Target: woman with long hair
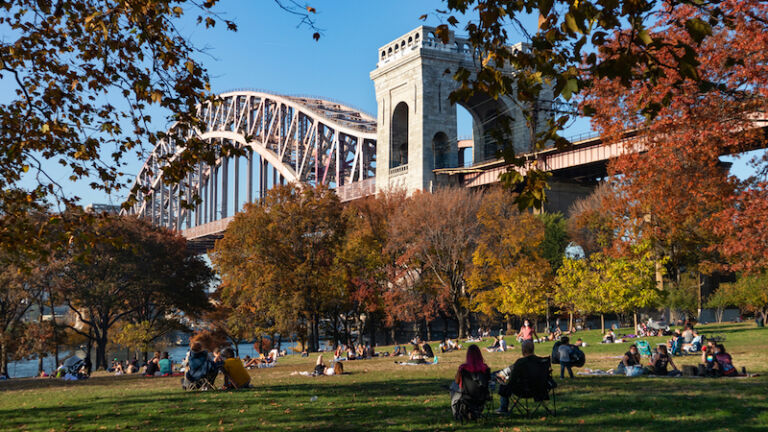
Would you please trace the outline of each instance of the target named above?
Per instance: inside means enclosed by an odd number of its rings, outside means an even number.
[[[455,379],[455,383],[461,388],[461,380],[462,370],[471,373],[490,373],[490,368],[484,361],[481,351],[477,345],[471,344],[467,351],[465,363],[459,366]]]

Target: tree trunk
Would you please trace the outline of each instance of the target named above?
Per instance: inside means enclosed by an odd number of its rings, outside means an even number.
[[[697,321],[701,318],[702,308],[703,295],[702,290],[703,283],[701,279],[701,273],[697,271],[696,275],[697,275],[696,281],[697,279]]]
[[[574,328],[573,325],[573,319],[574,315],[573,311],[569,311],[569,325],[568,332],[569,332]]]
[[[44,353],[40,352],[37,353],[38,359],[38,377],[43,371],[43,361]],[[38,303],[39,310],[38,323],[41,327],[42,330],[43,318],[43,307],[42,300]]]
[[[376,343],[376,325],[375,318],[373,315],[369,315],[369,322],[368,327],[369,333],[370,345],[371,347],[375,347]]]
[[[506,329],[505,333],[506,335],[510,335],[514,333],[512,322],[512,317],[508,315],[506,317]]]
[[[638,326],[638,315],[636,309],[633,314],[634,321],[634,325],[633,332],[634,334],[637,330]]]
[[[4,342],[0,341],[0,376],[8,376],[8,371],[7,369],[8,365],[8,361],[7,344]]]
[[[601,333],[604,334],[605,334],[604,314],[601,313],[600,315],[601,319]]]
[[[390,330],[391,343],[396,344],[397,344],[396,333],[396,324],[393,324]]]
[[[48,294],[51,311],[51,321],[54,343],[54,371],[58,367],[59,363],[59,348],[58,329],[56,323],[56,318],[54,306],[54,298],[50,289]]]
[[[96,371],[102,366],[105,370],[108,368],[107,355],[108,329],[102,327],[100,336],[97,340],[96,355]]]
[[[432,339],[431,323],[425,319],[426,339],[426,341],[431,341]]]

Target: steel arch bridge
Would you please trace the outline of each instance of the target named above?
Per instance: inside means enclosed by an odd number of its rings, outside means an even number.
[[[154,224],[178,230],[201,251],[209,247],[222,234],[233,215],[241,209],[244,203],[261,199],[274,185],[295,182],[310,184],[325,184],[335,188],[343,200],[373,193],[376,151],[376,119],[361,111],[334,101],[311,97],[278,95],[260,91],[243,90],[221,94],[215,101],[205,103],[198,107],[198,115],[205,125],[204,130],[196,130],[197,137],[215,146],[226,144],[245,150],[245,156],[220,156],[213,165],[198,165],[184,182],[165,184],[162,179],[163,162],[182,152],[171,140],[161,141],[153,150],[137,176],[138,193],[136,205],[122,212],[149,219]],[[182,205],[182,201],[190,201],[196,192],[202,201],[191,210]],[[168,134],[178,133],[172,126]]]

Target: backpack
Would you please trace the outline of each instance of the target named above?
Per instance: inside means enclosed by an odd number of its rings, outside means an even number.
[[[574,346],[570,357],[571,359],[572,365],[576,367],[583,367],[585,363],[585,356],[584,352],[579,349],[580,348]]]
[[[562,342],[558,341],[554,343],[551,354],[551,363],[554,364],[560,364],[558,348],[561,346],[561,343]]]

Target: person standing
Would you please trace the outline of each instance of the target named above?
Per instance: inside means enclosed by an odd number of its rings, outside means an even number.
[[[517,334],[517,338],[518,342],[531,341],[538,340],[538,336],[535,330],[531,325],[528,319],[525,319],[523,325]]]
[[[569,343],[570,341],[566,335],[561,338],[561,344],[558,348],[558,351],[560,363],[560,376],[563,380],[565,370],[567,370],[570,378],[574,377],[572,370],[573,363],[571,359],[574,349],[574,347]]]

